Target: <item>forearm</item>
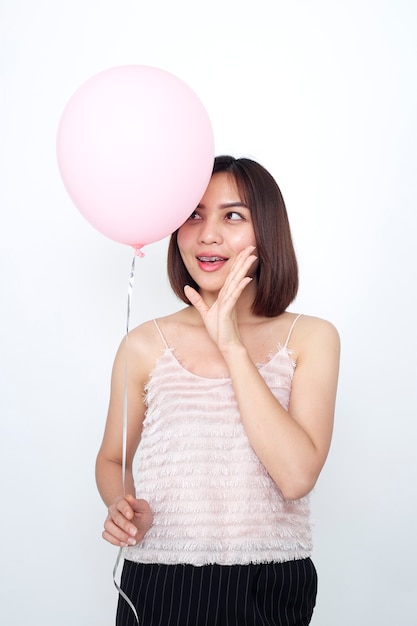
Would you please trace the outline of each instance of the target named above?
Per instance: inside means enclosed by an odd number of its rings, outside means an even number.
[[[96,483],[100,494],[106,506],[110,506],[118,497],[122,497],[128,494],[135,495],[134,483],[131,469],[128,466],[125,471],[124,484],[123,486],[122,467],[120,462],[103,458],[99,455],[96,462]]]
[[[224,355],[230,374],[242,421],[246,431],[250,444],[272,478],[280,488],[284,496],[289,499],[295,499],[309,492],[314,485],[321,467],[315,445],[307,433],[293,417],[282,406],[270,390],[243,345],[235,347]]]

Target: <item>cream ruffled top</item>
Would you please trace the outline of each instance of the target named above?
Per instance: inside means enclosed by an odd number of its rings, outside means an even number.
[[[137,497],[147,499],[154,514],[153,525],[138,546],[124,548],[124,558],[143,563],[190,564],[198,566],[214,563],[225,565],[289,561],[310,556],[312,548],[309,503],[308,496],[298,500],[286,501],[249,444],[239,413],[230,378],[203,378],[188,371],[179,362],[161,334],[166,347],[152,373],[146,389],[147,410],[136,461],[135,480]],[[259,371],[282,406],[288,407],[295,364],[287,347],[292,328],[285,344],[279,347],[267,362],[258,366]]]

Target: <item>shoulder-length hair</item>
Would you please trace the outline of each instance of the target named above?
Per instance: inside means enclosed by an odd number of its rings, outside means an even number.
[[[298,289],[298,268],[285,203],[277,183],[268,171],[258,163],[248,158],[236,158],[226,155],[215,157],[213,174],[225,172],[233,176],[242,199],[251,211],[257,248],[258,268],[256,273],[257,291],[251,310],[255,315],[273,317],[283,313],[296,296]],[[188,284],[198,290],[198,286],[188,273],[182,260],[177,243],[178,230],[171,235],[167,260],[169,281],[174,292],[183,302],[190,304],[184,293],[184,286]]]

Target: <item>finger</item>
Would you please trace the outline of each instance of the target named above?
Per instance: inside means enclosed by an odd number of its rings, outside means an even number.
[[[130,506],[127,511],[120,510],[117,508],[113,508],[113,507],[109,509],[109,514],[106,520],[105,525],[105,529],[112,531],[115,527],[121,530],[125,534],[132,537],[135,537],[137,533],[137,528],[133,521],[134,517],[134,512]]]
[[[220,296],[219,301],[219,310],[228,311],[232,309],[238,300],[246,286],[253,280],[250,276],[246,276],[242,279],[234,279],[230,284],[225,292]]]
[[[153,521],[153,514],[148,502],[143,499],[138,499],[129,494],[126,498],[133,512],[133,517],[128,516],[128,519],[132,521],[137,530],[135,537],[138,541],[143,536],[151,526]]]
[[[233,267],[239,269],[244,265],[245,265],[250,257],[253,257],[253,260],[250,261],[251,264],[256,257],[254,253],[256,249],[255,246],[248,246],[239,253],[236,257]]]
[[[104,530],[102,534],[102,538],[109,543],[115,546],[120,547],[126,547],[133,546],[137,545],[138,541],[130,537],[125,537],[127,538],[122,537],[121,539],[117,536],[112,535],[112,534],[105,530]]]
[[[121,502],[126,502],[128,506],[124,506],[123,503],[120,510],[130,519],[133,514],[143,503],[147,504],[145,500],[139,500],[131,494],[127,494]],[[126,515],[127,511],[129,511],[129,515]]]
[[[252,245],[239,253],[236,258],[231,268],[228,278],[229,278],[229,282],[239,280],[239,278],[246,276],[250,268],[256,260],[257,256],[252,253],[255,248]]]
[[[113,545],[123,546],[134,545],[137,543],[137,538],[133,536],[127,532],[123,531],[123,529],[112,521],[111,519],[107,519],[105,523],[103,532],[102,537],[107,541]]]
[[[112,545],[120,547],[127,547],[128,544],[126,544],[113,537],[113,536],[106,531],[103,531],[102,536],[102,538]]]
[[[149,505],[146,501],[142,500],[137,500],[138,505],[135,512],[134,522],[136,526],[138,531],[135,537],[136,541],[141,541],[145,535],[151,527],[153,523],[153,514],[151,509]]]
[[[106,531],[103,531],[102,536],[102,538],[112,545],[119,547],[127,547],[130,545],[135,545],[136,542],[131,544],[126,541],[125,541],[113,536],[113,535]]]
[[[203,315],[209,310],[209,308],[199,293],[195,289],[188,285],[185,285],[184,290],[185,295],[194,307]]]
[[[257,255],[250,253],[251,247],[238,259],[238,263],[236,269],[239,273],[243,273],[245,275],[248,273],[251,267],[257,259]]]
[[[134,513],[134,509],[133,507],[136,499],[131,495],[129,494],[122,498],[116,503],[116,508],[123,516],[129,520],[133,519]]]
[[[135,513],[136,514],[146,514],[151,511],[149,504],[146,500],[142,499],[140,499],[132,498],[131,506]]]
[[[248,257],[242,256],[238,259],[236,261],[230,272],[220,293],[220,297],[223,301],[227,301],[231,297],[239,297],[245,287],[251,282],[252,278],[249,274],[249,270],[257,258],[255,255],[249,255]]]

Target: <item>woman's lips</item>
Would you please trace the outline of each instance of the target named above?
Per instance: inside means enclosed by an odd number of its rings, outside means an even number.
[[[216,271],[220,268],[226,263],[228,259],[224,257],[215,255],[202,255],[196,257],[199,266],[203,271],[210,272]]]

